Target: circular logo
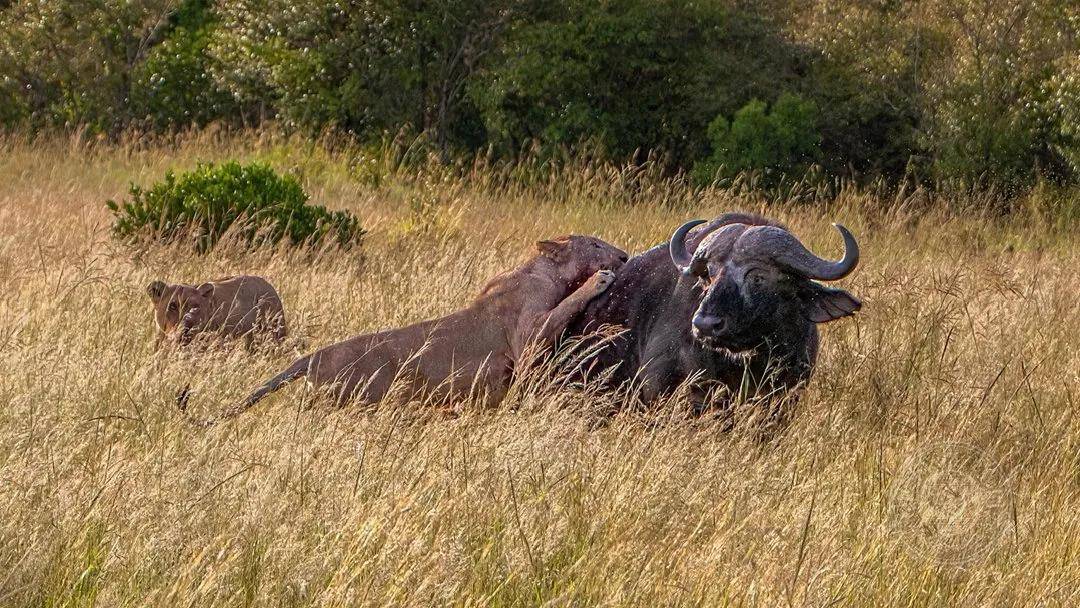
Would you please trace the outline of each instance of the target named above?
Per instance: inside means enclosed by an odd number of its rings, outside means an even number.
[[[935,442],[919,448],[904,462],[894,477],[889,489],[886,516],[891,532],[903,535],[902,546],[936,562],[962,566],[985,559],[1001,544],[1012,527],[1007,489],[995,463],[991,462],[984,453],[970,445],[954,442]]]

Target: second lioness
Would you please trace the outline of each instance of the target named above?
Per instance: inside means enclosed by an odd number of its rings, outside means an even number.
[[[260,276],[241,275],[221,278],[199,284],[170,284],[159,280],[149,284],[147,291],[154,308],[154,316],[158,329],[158,345],[169,339],[184,346],[201,334],[213,336],[218,340],[243,339],[250,348],[256,340],[268,338],[280,344],[287,332],[281,299],[272,285]]]
[[[328,387],[339,403],[353,400],[372,403],[382,399],[396,379],[415,394],[444,399],[475,391],[484,393],[490,401],[499,399],[506,392],[515,363],[529,344],[551,345],[574,315],[612,283],[614,272],[628,259],[625,252],[595,237],[575,235],[537,243],[539,253],[519,268],[497,276],[485,286],[475,301],[464,309],[441,318],[420,322],[403,328],[358,336],[323,348],[294,362],[291,366],[259,387],[246,399],[226,412],[224,418],[239,414],[287,382],[303,376],[315,387]]]

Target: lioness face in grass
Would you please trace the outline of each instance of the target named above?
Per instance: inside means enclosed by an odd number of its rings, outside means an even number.
[[[148,285],[147,291],[154,309],[154,315],[158,330],[158,343],[167,338],[174,339],[183,346],[200,333],[208,332],[224,339],[243,338],[250,347],[257,335],[271,338],[279,343],[286,333],[283,308],[277,291],[262,277],[247,275],[221,278],[195,285],[166,283],[162,281],[155,281]]]
[[[185,316],[191,314],[203,316],[199,311],[206,311],[210,309],[210,297],[213,291],[213,285],[207,283],[197,286],[174,284],[167,284],[162,281],[154,281],[148,285],[147,291],[154,309],[154,318],[160,333],[164,335],[173,335],[177,333]]]

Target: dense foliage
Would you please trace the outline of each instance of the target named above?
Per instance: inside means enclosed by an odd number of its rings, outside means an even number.
[[[329,211],[323,207],[307,204],[308,196],[294,176],[278,176],[270,167],[257,163],[249,165],[228,162],[220,165],[202,164],[193,171],[178,175],[168,172],[163,180],[146,189],[132,184],[130,191],[131,199],[121,203],[107,201],[115,217],[113,228],[116,235],[126,239],[149,237],[166,241],[192,237],[197,250],[206,251],[228,232],[237,236],[247,244],[276,243],[284,239],[294,245],[332,242],[340,246],[347,246],[357,241],[363,232],[356,217],[344,211]]]
[[[802,173],[817,156],[820,139],[817,127],[817,109],[814,104],[795,95],[784,93],[768,112],[764,102],[753,100],[735,113],[733,121],[729,123],[722,114],[707,127],[712,155],[694,165],[693,175],[696,181],[706,183],[722,178],[733,178],[740,173],[759,172],[765,184],[774,185],[782,176]]]
[[[687,167],[707,152],[706,126],[719,115],[729,115],[754,98],[773,98],[774,92],[794,85],[801,56],[763,16],[733,10],[722,3],[642,0],[614,0],[601,3],[568,3],[551,8],[527,22],[516,24],[504,37],[504,42],[469,89],[483,116],[489,139],[509,151],[531,140],[548,147],[568,146],[587,139],[618,159],[657,149],[669,155],[671,162]]]
[[[918,2],[674,0],[490,0],[393,1],[389,0],[15,0],[0,3],[0,126],[35,129],[85,127],[109,135],[133,128],[165,131],[217,122],[248,127],[268,122],[303,131],[339,130],[366,143],[402,133],[419,136],[445,159],[480,152],[512,159],[523,152],[549,154],[583,144],[615,161],[663,158],[669,169],[692,170],[701,182],[747,170],[762,176],[763,186],[819,166],[825,174],[860,179],[878,177],[960,189],[992,187],[1005,192],[1019,192],[1042,180],[1080,184],[1080,5],[1064,0],[922,0]]]

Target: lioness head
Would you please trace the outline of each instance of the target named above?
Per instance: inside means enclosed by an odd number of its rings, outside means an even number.
[[[600,270],[617,270],[629,259],[626,252],[596,237],[577,235],[570,235],[551,240],[538,241],[537,246],[540,253],[553,261],[559,266],[561,273],[569,282],[571,287],[576,287]]]
[[[211,309],[210,299],[214,290],[214,284],[206,283],[196,286],[177,284],[168,284],[161,281],[154,281],[148,285],[147,292],[154,306],[155,320],[160,330],[166,334],[174,334],[179,328],[181,339],[185,339],[188,331],[201,324]]]

